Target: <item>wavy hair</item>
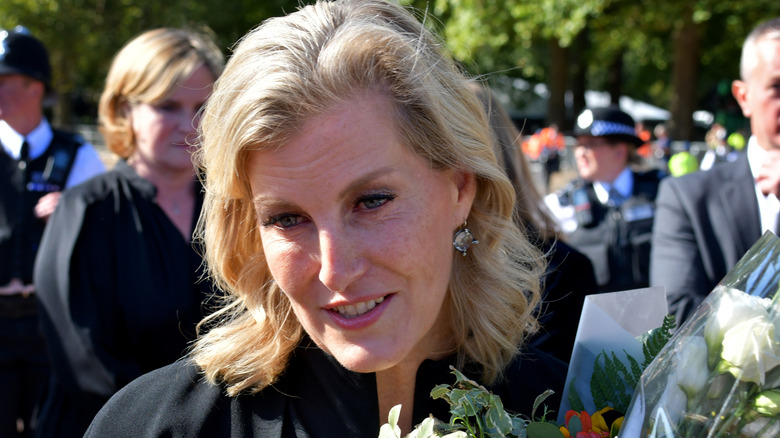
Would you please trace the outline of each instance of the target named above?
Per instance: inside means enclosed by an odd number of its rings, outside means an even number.
[[[186,29],[161,28],[143,32],[131,40],[115,55],[106,80],[106,84],[99,103],[99,128],[105,139],[109,150],[125,159],[134,153],[136,147],[132,127],[128,118],[128,104],[141,103],[158,103],[168,98],[177,86],[185,80],[201,65],[205,65],[215,78],[219,77],[224,65],[224,56],[209,35]]]
[[[225,384],[231,396],[243,391],[255,392],[273,383],[283,371],[291,353],[305,335],[286,297],[274,281],[265,260],[247,172],[248,157],[252,151],[280,148],[309,120],[366,91],[379,90],[389,96],[395,107],[394,121],[403,143],[435,169],[456,169],[476,175],[477,193],[468,221],[469,229],[479,238],[480,244],[469,249],[468,257],[455,257],[445,306],[451,306],[459,367],[468,363],[481,365],[485,384],[499,378],[503,369],[518,352],[526,336],[537,328],[533,313],[540,296],[539,281],[545,266],[543,255],[527,241],[512,219],[516,192],[495,160],[486,115],[464,76],[443,52],[440,42],[406,8],[380,0],[339,0],[331,2],[320,1],[284,17],[269,19],[241,39],[208,100],[200,127],[202,147],[195,157],[205,175],[205,203],[196,235],[204,241],[209,271],[215,283],[226,292],[224,307],[201,322],[202,333],[190,353],[209,381]]]

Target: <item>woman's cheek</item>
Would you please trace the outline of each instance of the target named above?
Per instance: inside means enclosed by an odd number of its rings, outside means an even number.
[[[316,277],[316,262],[309,252],[300,246],[293,243],[276,239],[271,239],[264,245],[265,257],[271,274],[276,282],[286,293],[293,292],[297,289],[296,285],[301,283],[315,275]]]

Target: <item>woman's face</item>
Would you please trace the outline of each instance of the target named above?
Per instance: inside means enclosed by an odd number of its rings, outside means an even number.
[[[130,164],[143,175],[185,172],[192,172],[191,147],[188,143],[192,143],[195,138],[197,126],[199,122],[198,112],[211,92],[211,86],[215,79],[211,72],[205,65],[201,65],[185,80],[174,89],[168,98],[158,103],[141,103],[129,105],[130,119],[135,140],[135,149],[129,160]]]
[[[476,186],[473,175],[451,171],[443,172],[431,170],[426,162],[401,143],[394,128],[392,107],[385,95],[367,94],[350,100],[307,122],[298,134],[282,148],[251,153],[248,170],[264,251],[271,274],[292,304],[296,316],[310,337],[344,366],[360,373],[386,370],[407,361],[430,357],[451,347],[448,335],[451,325],[443,307],[453,261],[452,235],[469,213]]]

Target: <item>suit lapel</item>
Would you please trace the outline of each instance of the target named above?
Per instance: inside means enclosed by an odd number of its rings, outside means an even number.
[[[731,233],[732,241],[738,254],[743,254],[761,237],[761,225],[756,196],[754,179],[751,173],[746,154],[741,153],[736,162],[718,166],[711,171],[718,171],[721,175],[720,206],[725,223],[721,224],[722,230]]]

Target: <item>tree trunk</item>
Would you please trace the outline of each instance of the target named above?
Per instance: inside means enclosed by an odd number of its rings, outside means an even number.
[[[585,54],[589,47],[589,35],[586,27],[577,36],[574,40],[572,48],[570,52],[571,74],[572,112],[565,125],[561,125],[564,130],[572,130],[575,118],[586,108],[585,92],[587,87],[587,62]]]
[[[696,107],[696,101],[700,46],[701,40],[701,25],[693,22],[691,9],[687,8],[673,33],[673,62],[672,95],[670,108],[672,115],[669,125],[671,138],[677,140],[694,140],[694,128],[692,115]]]
[[[72,77],[76,74],[72,62],[67,62],[66,58],[58,51],[53,51],[50,60],[52,68],[56,75],[53,79],[52,85],[55,91],[54,98],[47,104],[51,106],[52,121],[53,126],[65,129],[71,128],[73,120],[72,117],[72,104],[69,86],[72,82]]]
[[[566,117],[565,94],[567,83],[568,66],[567,59],[567,49],[560,46],[558,40],[554,38],[550,40],[550,55],[549,80],[548,84],[549,96],[547,108],[547,124],[556,124],[562,127],[565,123]]]
[[[606,79],[606,90],[610,96],[610,104],[615,105],[619,105],[619,100],[623,93],[622,91],[623,87],[623,61],[624,55],[623,50],[620,50],[615,56],[608,72]]]

